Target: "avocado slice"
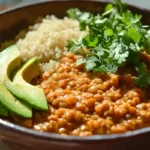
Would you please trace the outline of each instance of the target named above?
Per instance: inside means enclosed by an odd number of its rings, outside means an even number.
[[[0,115],[4,116],[8,116],[8,111],[6,107],[1,103],[0,104]]]
[[[44,92],[44,90],[36,86],[29,84],[33,78],[34,77],[38,75],[39,73],[38,58],[36,57],[34,57],[29,60],[18,70],[17,69],[15,76],[14,74],[13,82],[6,76],[4,83],[8,90],[17,97],[21,100],[34,108],[38,110],[47,110],[48,108],[47,102],[46,99]]]
[[[7,75],[8,71],[9,73],[16,68],[20,66],[20,53],[16,45],[12,45],[14,46],[9,47],[0,53],[0,102],[10,111],[16,114],[26,118],[31,118],[32,116],[32,111],[31,107],[29,107],[23,103],[21,102],[8,91],[4,84],[4,80]]]

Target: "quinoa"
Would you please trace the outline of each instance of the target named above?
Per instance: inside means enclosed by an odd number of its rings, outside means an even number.
[[[77,39],[86,35],[87,31],[81,32],[80,30],[78,21],[66,17],[63,19],[58,19],[57,17],[53,16],[46,16],[42,21],[42,22],[29,27],[30,31],[26,33],[25,38],[21,39],[17,42],[18,47],[21,53],[22,62],[26,62],[29,59],[35,56],[38,56],[40,64],[41,70],[42,72],[53,69],[54,66],[58,63],[61,58],[67,54],[67,50],[66,45],[68,40],[72,40]],[[19,38],[18,35],[17,38]]]

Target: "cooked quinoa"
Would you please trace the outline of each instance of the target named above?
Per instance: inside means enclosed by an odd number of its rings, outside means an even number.
[[[38,56],[40,62],[41,70],[43,71],[47,71],[52,69],[67,52],[67,48],[65,46],[68,40],[78,39],[79,37],[83,37],[88,32],[81,32],[79,26],[79,22],[75,20],[66,17],[63,19],[58,19],[57,17],[53,16],[46,16],[46,18],[42,19],[42,22],[29,27],[30,31],[25,35],[25,38],[21,39],[17,42],[18,48],[19,48],[21,52],[22,59],[23,63],[34,56]]]

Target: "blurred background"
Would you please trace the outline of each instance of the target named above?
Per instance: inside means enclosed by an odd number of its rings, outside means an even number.
[[[11,7],[15,5],[20,5],[28,3],[40,1],[45,1],[43,0],[0,0],[0,10],[3,10],[7,8]],[[127,2],[133,5],[135,5],[149,9],[150,9],[150,0],[122,0],[123,2]],[[107,1],[111,1],[112,0],[105,0]],[[102,0],[104,1],[106,1],[104,0]]]

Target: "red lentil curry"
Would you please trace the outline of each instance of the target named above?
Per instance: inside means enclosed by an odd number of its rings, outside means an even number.
[[[62,135],[69,135],[88,136],[96,134],[105,134],[122,133],[139,129],[150,126],[150,94],[149,77],[150,55],[148,54],[148,47],[143,45],[147,45],[147,42],[150,38],[148,31],[146,36],[142,37],[146,31],[139,22],[140,20],[140,16],[131,14],[130,10],[125,12],[128,14],[123,13],[124,5],[119,9],[115,8],[120,1],[116,1],[116,5],[114,8],[112,4],[108,5],[104,14],[99,17],[87,12],[81,12],[77,9],[72,9],[67,13],[74,18],[80,20],[81,29],[83,30],[88,26],[90,34],[84,38],[76,41],[69,41],[67,47],[71,52],[61,59],[60,63],[55,67],[54,71],[47,71],[42,74],[38,80],[38,87],[42,88],[44,91],[48,105],[48,111],[42,112],[36,111],[34,110],[32,119],[25,119],[14,115],[10,115],[10,121],[25,127],[40,131],[54,133],[58,133]],[[109,13],[112,13],[110,19],[112,24],[113,18],[119,22],[113,24],[115,27],[117,33],[114,33],[109,21],[104,25],[106,20],[105,16],[109,15]],[[113,14],[117,11],[122,15],[118,18],[114,18]],[[110,51],[116,49],[115,53],[112,52],[108,54],[108,48]],[[115,41],[114,45],[110,45],[111,41]],[[118,41],[113,38],[118,36],[119,40]],[[139,49],[143,48],[147,48],[145,51]],[[93,25],[93,20],[97,22]],[[124,26],[128,24],[128,29]],[[123,20],[120,19],[124,16]],[[128,19],[129,15],[131,20]],[[117,43],[119,47],[115,45]]]
[[[46,112],[34,112],[32,119],[22,119],[14,116],[13,120],[16,123],[26,127],[41,131],[58,133],[64,135],[75,135],[86,136],[96,134],[105,134],[120,133],[134,130],[149,126],[150,126],[150,102],[148,102],[150,98],[149,89],[142,89],[135,86],[134,82],[134,73],[131,68],[127,66],[119,70],[117,74],[95,73],[95,74],[84,71],[84,66],[82,65],[76,67],[76,60],[81,57],[73,54],[69,54],[62,59],[60,64],[55,68],[55,72],[46,72],[41,76],[39,87],[43,88],[46,96],[47,101],[49,105],[49,110]],[[150,56],[146,56],[147,57],[150,61]]]

